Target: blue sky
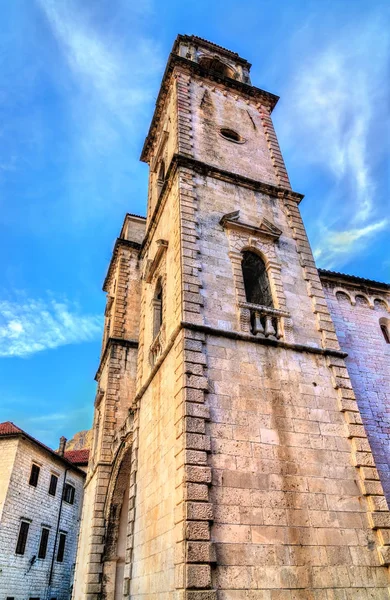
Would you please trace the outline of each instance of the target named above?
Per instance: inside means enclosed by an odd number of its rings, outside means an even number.
[[[294,190],[306,194],[301,208],[318,266],[380,280],[389,280],[389,216],[388,36],[389,13],[383,0],[250,0],[215,2],[191,2],[140,0],[1,0],[2,22],[0,57],[2,80],[0,84],[0,248],[2,259],[0,294],[0,421],[11,420],[54,448],[60,435],[72,436],[75,431],[90,427],[95,390],[94,375],[98,364],[105,298],[101,288],[113,245],[126,211],[145,214],[147,167],[138,160],[149,124],[166,60],[177,33],[195,34],[232,49],[252,62],[252,83],[282,97],[274,113],[274,122]]]

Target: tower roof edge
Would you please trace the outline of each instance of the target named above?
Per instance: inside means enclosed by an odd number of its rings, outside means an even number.
[[[180,42],[184,42],[191,43],[197,45],[202,46],[212,51],[218,51],[218,53],[222,54],[246,66],[248,69],[252,66],[251,63],[242,57],[237,53],[215,43],[195,35],[179,34],[176,39],[173,45],[172,53],[177,53],[178,47]]]

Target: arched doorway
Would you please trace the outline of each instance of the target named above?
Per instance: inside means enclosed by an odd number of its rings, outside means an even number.
[[[108,499],[109,504],[106,511],[106,537],[104,557],[104,568],[103,587],[104,597],[108,600],[123,600],[123,588],[125,572],[125,566],[126,546],[128,522],[129,502],[130,473],[131,463],[131,448],[130,446],[118,460],[119,466],[114,472],[112,477],[111,494],[109,492]]]

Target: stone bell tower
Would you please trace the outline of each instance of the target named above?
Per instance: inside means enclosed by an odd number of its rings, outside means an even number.
[[[90,506],[103,509],[94,549],[89,549],[90,573],[95,575],[78,598],[208,600],[362,598],[387,598],[390,519],[382,489],[318,274],[298,208],[303,196],[292,191],[271,120],[277,97],[250,84],[250,64],[233,52],[194,36],[178,36],[167,64],[152,123],[140,158],[150,167],[146,229],[141,243],[133,243],[128,255],[135,278],[126,289],[128,322],[137,322],[137,377],[113,399],[110,425],[116,434],[107,446],[105,480]],[[81,539],[91,524],[84,519]],[[135,226],[129,222],[129,240]]]

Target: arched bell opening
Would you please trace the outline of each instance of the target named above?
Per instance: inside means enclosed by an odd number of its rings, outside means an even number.
[[[271,308],[274,307],[270,286],[265,264],[261,257],[253,252],[249,251],[243,251],[242,268],[244,283],[246,298],[247,302]]]

